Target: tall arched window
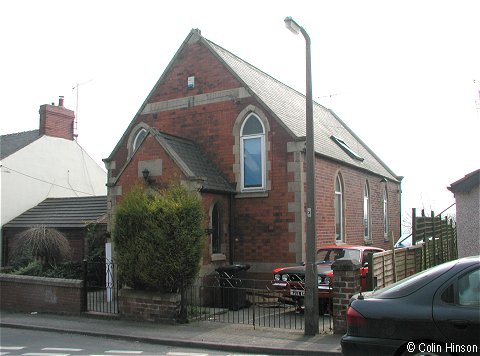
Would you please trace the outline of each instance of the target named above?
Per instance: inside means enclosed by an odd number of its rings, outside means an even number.
[[[384,232],[384,236],[387,237],[388,237],[389,224],[388,221],[388,200],[387,191],[385,187],[383,194],[383,218]]]
[[[366,183],[364,187],[363,206],[363,215],[364,235],[364,239],[366,240],[370,239],[370,207],[369,194],[369,190],[368,183]]]
[[[335,203],[334,201],[335,208],[335,230],[336,242],[344,242],[344,225],[343,202],[343,190],[340,175],[337,175],[335,185]]]
[[[242,190],[254,190],[265,189],[265,133],[263,125],[260,119],[255,114],[251,113],[243,124],[240,131],[241,167],[241,176]]]
[[[221,219],[220,210],[218,205],[220,205],[217,203],[213,206],[211,219],[212,223],[212,252],[213,254],[217,253],[221,253]]]

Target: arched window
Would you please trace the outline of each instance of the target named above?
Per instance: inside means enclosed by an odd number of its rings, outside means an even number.
[[[343,202],[343,189],[340,175],[337,175],[335,185],[335,200],[334,204],[335,206],[335,230],[336,242],[344,242],[344,225]]]
[[[137,149],[139,145],[142,141],[143,140],[147,133],[146,129],[142,128],[137,132],[137,133],[132,143],[131,151],[132,153]]]
[[[385,187],[383,194],[383,218],[384,232],[384,236],[387,237],[388,237],[389,224],[388,221],[388,200],[387,191]]]
[[[265,132],[264,127],[260,119],[255,114],[251,113],[243,124],[240,131],[241,171],[241,176],[242,190],[256,190],[265,189]]]
[[[364,239],[366,240],[370,239],[370,207],[369,194],[369,190],[368,183],[366,183],[364,187],[363,202],[363,215],[364,235]]]
[[[212,224],[212,254],[221,253],[221,217],[220,213],[219,204],[215,203],[214,207],[213,205],[211,220]]]

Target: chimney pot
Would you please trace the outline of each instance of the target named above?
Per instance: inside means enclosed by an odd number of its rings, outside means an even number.
[[[64,106],[64,96],[59,96],[59,105],[57,106],[62,107]]]

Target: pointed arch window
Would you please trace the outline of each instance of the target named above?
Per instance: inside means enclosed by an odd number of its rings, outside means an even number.
[[[335,203],[334,201],[335,209],[335,230],[336,242],[344,242],[344,223],[343,200],[343,190],[342,183],[340,175],[337,175],[335,183]]]
[[[387,237],[388,235],[389,226],[388,211],[388,197],[386,187],[383,192],[383,217],[384,233],[384,237]]]
[[[363,217],[364,235],[364,239],[369,241],[370,237],[370,200],[369,187],[367,182],[364,187],[363,212]]]
[[[147,133],[146,129],[142,128],[137,132],[137,133],[132,143],[131,151],[132,153],[137,149],[139,145],[142,141],[146,135]]]
[[[212,253],[214,254],[221,253],[221,215],[218,202],[214,204],[212,211],[211,221],[212,227]]]
[[[240,131],[241,167],[241,178],[242,190],[246,191],[251,190],[261,190],[265,189],[265,129],[260,119],[255,114],[251,113],[243,124]]]

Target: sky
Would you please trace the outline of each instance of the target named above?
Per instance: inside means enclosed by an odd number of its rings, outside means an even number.
[[[291,15],[308,33],[312,42],[312,76],[314,100],[332,110],[398,175],[404,177],[402,184],[402,208],[404,219],[408,218],[413,207],[439,213],[454,203],[454,196],[446,187],[480,167],[480,0],[329,1],[306,1],[262,0],[225,1],[81,0],[18,0],[0,2],[0,96],[2,111],[0,133],[5,134],[38,129],[40,104],[58,103],[59,95],[65,96],[65,107],[76,111],[78,142],[94,160],[103,167],[102,159],[107,158],[183,41],[193,28],[201,29],[202,35],[298,91],[305,93],[305,42],[302,36],[295,36],[285,28],[284,18]]]

